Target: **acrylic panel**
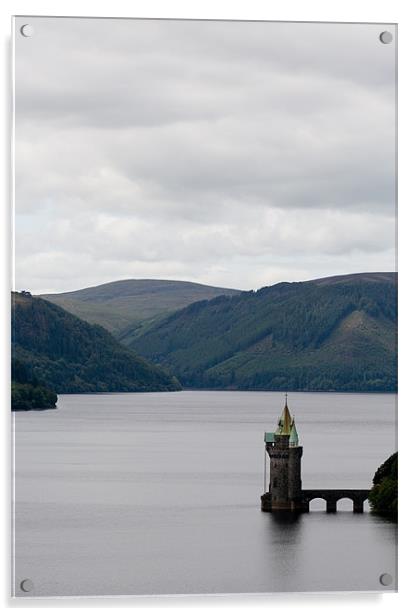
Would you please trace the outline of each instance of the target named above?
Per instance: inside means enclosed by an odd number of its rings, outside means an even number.
[[[12,300],[13,532],[12,594],[21,597],[305,592],[314,591],[395,591],[397,546],[396,339],[397,315],[395,152],[397,26],[393,24],[309,23],[32,17],[14,17],[14,273]]]

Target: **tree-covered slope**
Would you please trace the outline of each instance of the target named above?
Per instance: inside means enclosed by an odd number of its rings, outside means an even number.
[[[137,327],[141,330],[142,321],[148,323],[161,316],[182,308],[196,301],[213,298],[223,294],[230,295],[237,294],[241,291],[216,287],[183,281],[161,280],[136,280],[132,279],[113,282],[71,292],[43,295],[43,299],[50,301],[92,324],[99,324],[118,337],[121,334],[127,341],[135,337],[135,331]]]
[[[12,377],[11,396],[11,410],[51,409],[56,407],[57,397],[56,393],[40,382],[33,374],[29,366],[16,359],[13,359],[11,373]]]
[[[373,486],[369,495],[369,501],[373,512],[390,516],[396,519],[398,512],[398,453],[396,452],[389,457],[377,470],[373,479]]]
[[[245,292],[233,297],[219,297],[210,301],[197,302],[167,317],[145,332],[133,342],[132,347],[144,356],[162,364],[178,377],[184,386],[191,387],[290,390],[385,391],[394,391],[397,384],[396,359],[397,282],[395,273],[359,274],[298,283],[282,283],[253,292]]]
[[[120,344],[103,328],[83,321],[59,307],[42,299],[25,294],[12,293],[12,359],[20,362],[32,376],[44,385],[60,393],[91,392],[164,391],[170,391],[180,389],[179,383],[160,368],[151,364]]]

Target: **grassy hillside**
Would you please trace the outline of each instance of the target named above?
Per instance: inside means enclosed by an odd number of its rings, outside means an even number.
[[[397,282],[395,273],[359,274],[298,283],[282,283],[253,292],[245,292],[233,297],[219,297],[210,301],[197,302],[163,319],[134,340],[132,347],[144,356],[162,364],[178,377],[184,386],[191,387],[288,390],[387,391],[395,391],[397,384],[396,361]]]
[[[169,376],[160,368],[139,357],[136,353],[122,346],[103,327],[88,324],[59,307],[40,298],[34,298],[26,294],[12,293],[12,359],[23,365],[32,378],[58,393],[94,392],[159,391],[169,391],[181,389],[177,380]]]
[[[66,293],[43,295],[41,297],[59,306],[92,324],[99,324],[118,337],[122,336],[127,342],[135,338],[135,331],[137,327],[141,329],[142,322],[146,320],[146,326],[160,317],[200,300],[213,298],[223,294],[230,295],[239,294],[237,290],[214,287],[188,282],[165,280],[123,280],[80,290]]]

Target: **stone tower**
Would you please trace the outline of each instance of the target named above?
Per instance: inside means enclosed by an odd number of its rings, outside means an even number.
[[[266,511],[298,511],[303,509],[302,495],[301,466],[302,448],[298,443],[298,435],[294,420],[289,412],[286,395],[286,402],[275,432],[265,433],[265,447],[270,459],[270,475],[269,490],[261,498],[261,508]]]

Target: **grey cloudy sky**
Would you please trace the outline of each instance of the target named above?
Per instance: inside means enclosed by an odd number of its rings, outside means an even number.
[[[255,288],[285,280],[299,280],[357,271],[387,271],[395,269],[394,123],[395,105],[395,44],[384,45],[379,42],[380,25],[361,25],[17,18],[16,31],[24,23],[32,23],[36,32],[28,39],[16,34],[16,288],[40,292],[65,291],[125,278],[160,278],[189,280],[244,289]]]

